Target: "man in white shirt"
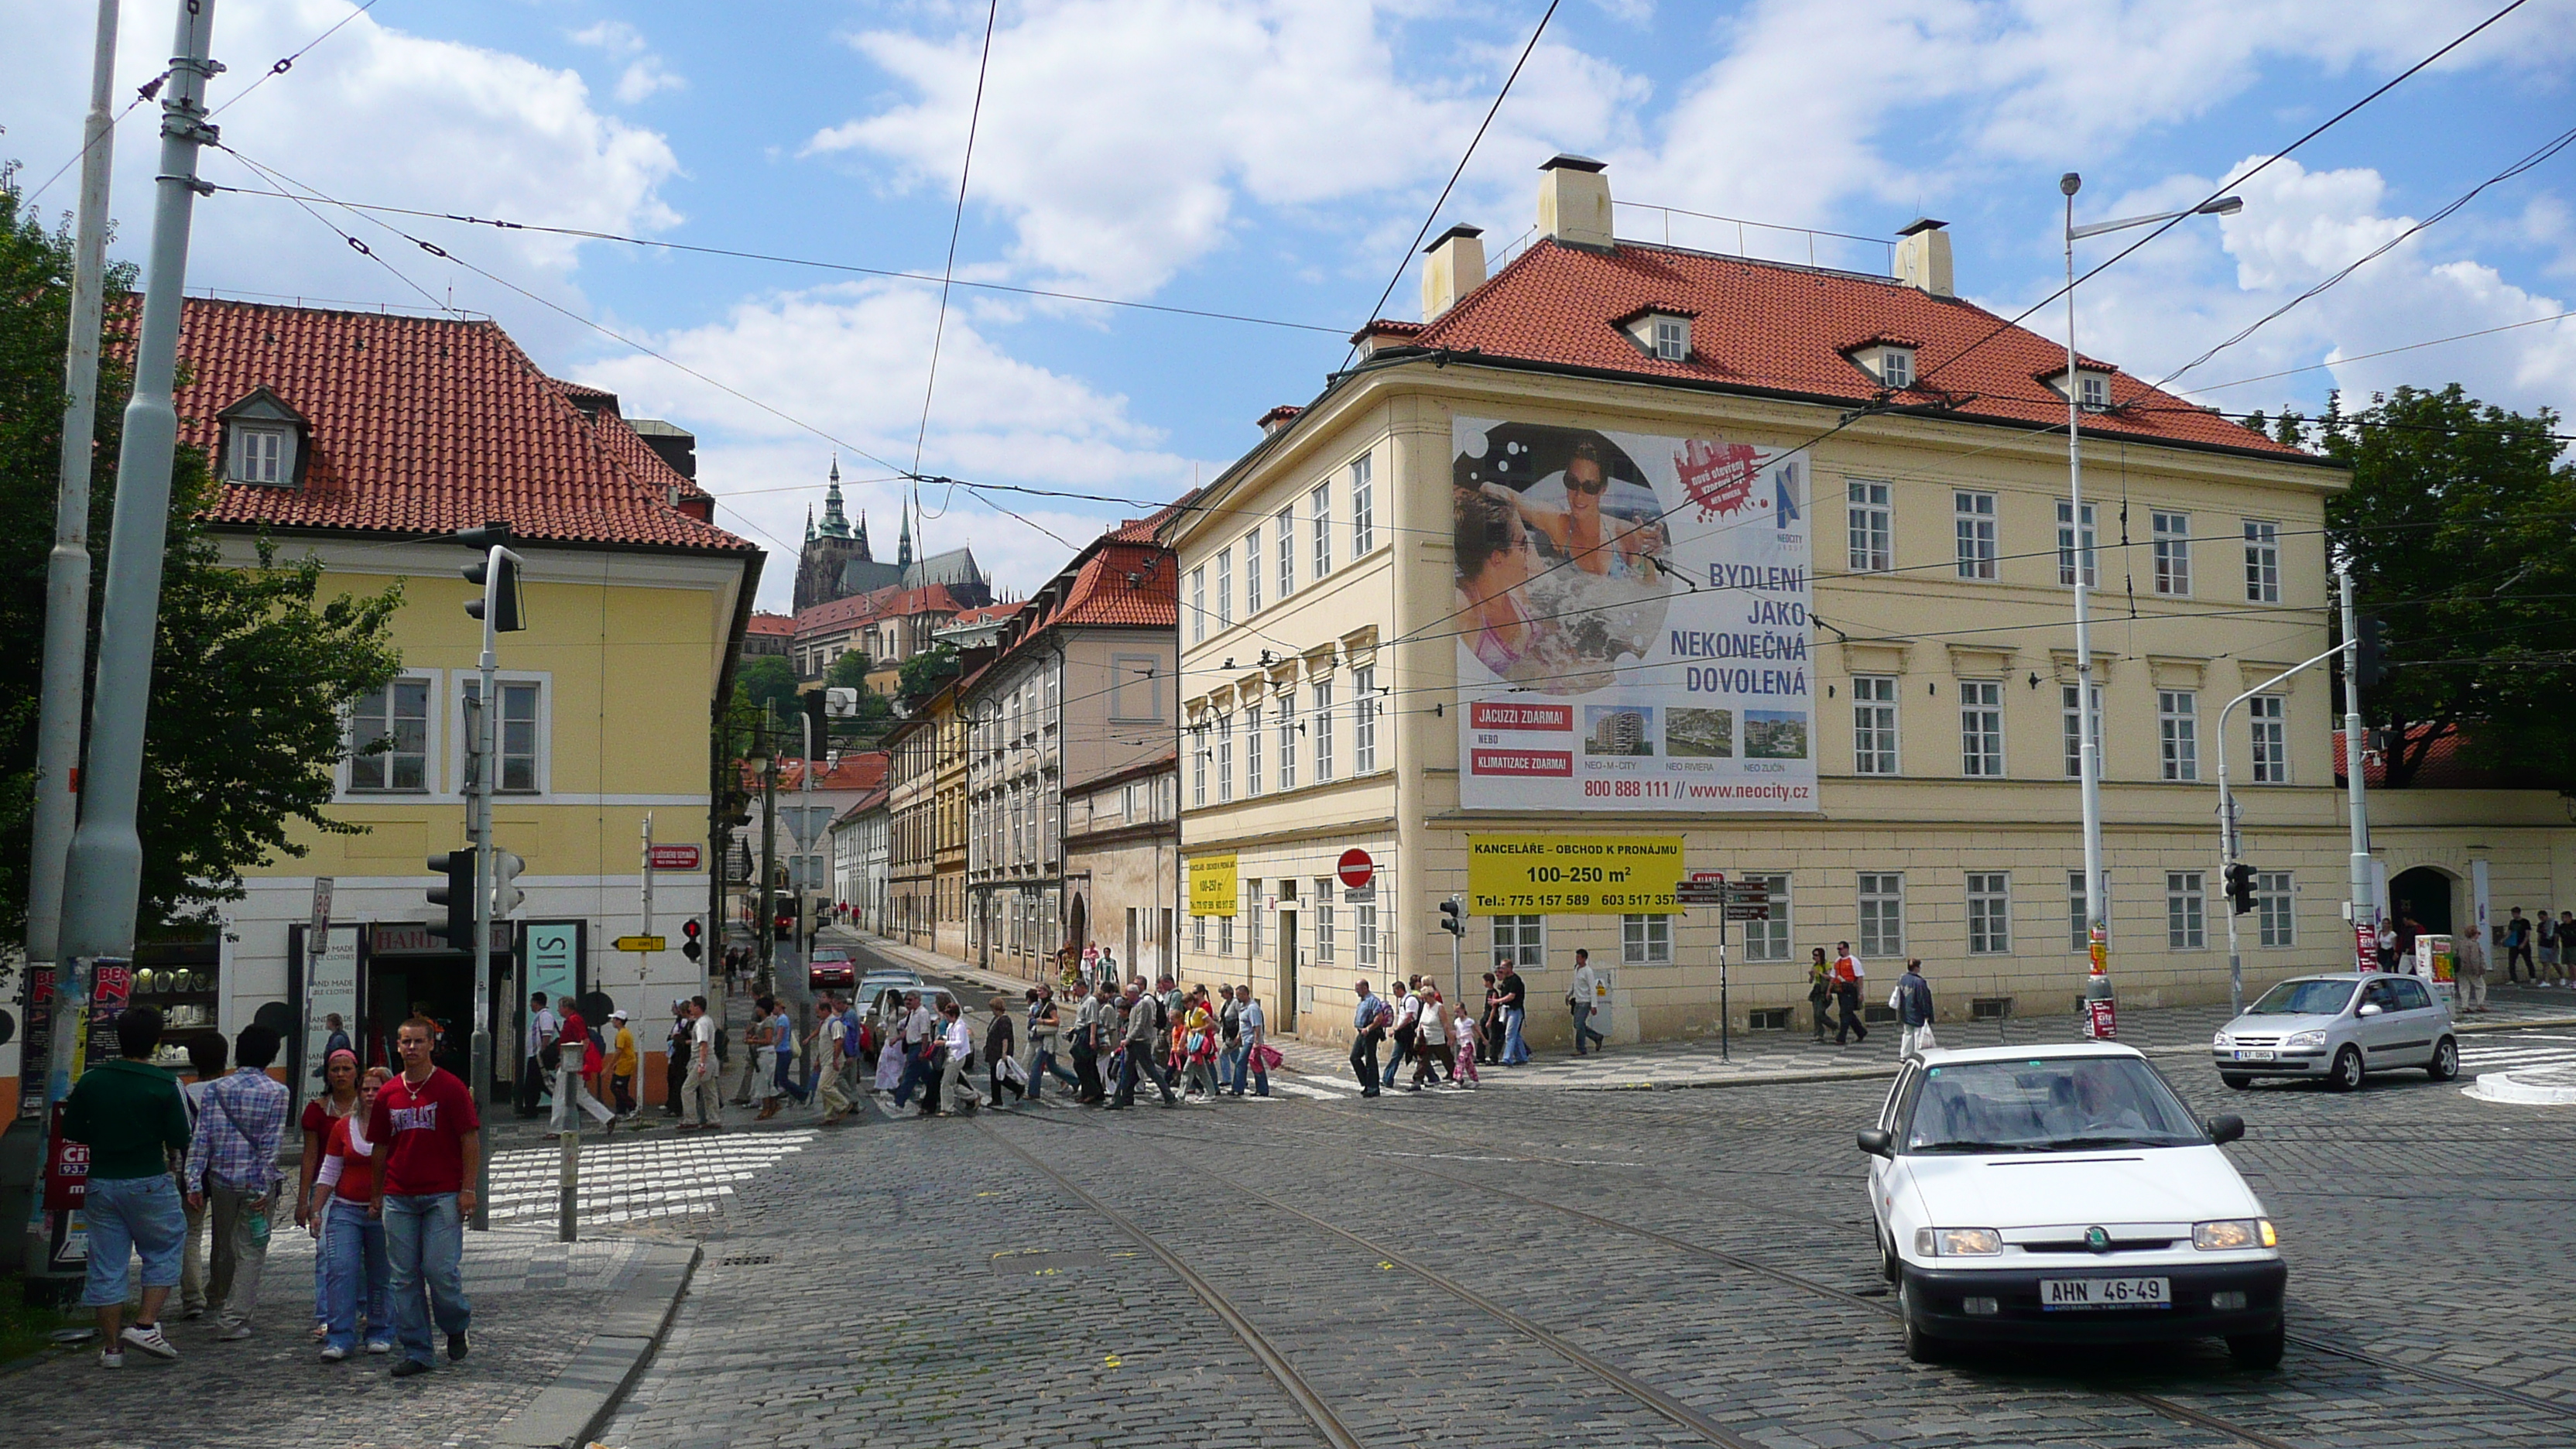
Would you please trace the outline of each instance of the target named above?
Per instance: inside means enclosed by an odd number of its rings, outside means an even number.
[[[1410,993],[1405,983],[1390,982],[1391,1033],[1395,1044],[1395,1050],[1382,1069],[1381,1086],[1391,1088],[1400,1069],[1411,1060],[1418,1021],[1419,999]]]
[[[722,1090],[718,1078],[719,1068],[714,1056],[715,1024],[708,1014],[706,997],[698,995],[690,999],[690,1061],[681,1099],[682,1118],[678,1131],[715,1130],[722,1128]]]
[[[542,1060],[545,1048],[556,1041],[559,1034],[559,1021],[549,1007],[546,992],[531,993],[523,1065],[518,1085],[516,1109],[521,1118],[538,1116],[538,1104],[547,1087],[547,1075]]]
[[[817,999],[816,1008],[823,1021],[818,1034],[816,1103],[825,1109],[825,1124],[836,1123],[852,1109],[854,1102],[843,1088],[841,1068],[846,1054],[856,1045],[845,1041],[846,1028],[838,1000],[828,992]]]
[[[945,1103],[945,1111],[952,1115],[972,1115],[983,1105],[968,1070],[974,1056],[975,1042],[973,1031],[954,999],[941,1003],[941,1039],[945,1054],[941,1067],[940,1091]],[[925,1102],[924,1115],[932,1115],[934,1110]]]
[[[1568,999],[1573,1022],[1575,1054],[1579,1057],[1587,1054],[1586,1041],[1587,1036],[1595,1048],[1606,1048],[1606,1037],[1589,1025],[1595,1007],[1597,980],[1588,960],[1588,950],[1578,949],[1576,953],[1576,965]]]

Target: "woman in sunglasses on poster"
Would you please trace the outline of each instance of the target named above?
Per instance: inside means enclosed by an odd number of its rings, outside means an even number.
[[[1553,549],[1582,571],[1598,577],[1653,580],[1657,577],[1654,559],[1666,551],[1669,543],[1658,520],[1630,520],[1613,515],[1605,521],[1602,498],[1612,485],[1601,448],[1588,441],[1575,444],[1563,471],[1564,504],[1560,507],[1500,488],[1488,489],[1509,499],[1525,522],[1545,535]]]

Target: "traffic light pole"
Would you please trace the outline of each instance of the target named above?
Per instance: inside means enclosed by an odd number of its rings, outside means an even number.
[[[2237,695],[2223,706],[2217,722],[2217,762],[2222,882],[2230,882],[2230,873],[2243,862],[2235,801],[2232,793],[2228,750],[2230,713],[2247,700],[2265,693],[2295,675],[2335,657],[2344,650],[2339,646],[2290,668]],[[2243,980],[2238,911],[2231,892],[2227,914],[2228,947],[2232,1014],[2243,1013]]]
[[[2377,927],[2376,899],[2371,862],[2365,788],[2366,749],[2359,695],[2362,662],[2359,644],[2361,625],[2357,613],[2353,583],[2348,569],[2338,569],[2341,618],[2345,654],[2345,729],[2350,841],[2349,909],[2354,930]]]
[[[520,557],[504,546],[493,543],[487,553],[484,582],[486,593],[480,613],[482,632],[476,717],[473,727],[475,763],[468,824],[476,857],[474,956],[475,1025],[472,1036],[471,1065],[478,1120],[490,1120],[493,1048],[491,987],[493,871],[491,802],[496,772],[495,737],[497,652],[496,631],[501,621],[501,596],[516,581],[503,564],[520,565]],[[479,1153],[472,1225],[478,1231],[489,1229],[491,1151]]]

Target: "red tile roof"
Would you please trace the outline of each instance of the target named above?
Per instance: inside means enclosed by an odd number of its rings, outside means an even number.
[[[185,381],[176,398],[181,440],[217,453],[220,412],[264,386],[310,424],[306,471],[298,487],[225,483],[207,517],[216,524],[427,537],[501,518],[526,541],[756,554],[757,546],[692,516],[682,506],[707,496],[653,453],[616,412],[613,395],[549,378],[494,323],[188,298],[178,347]],[[590,403],[597,418],[586,417],[574,398]]]
[[[893,586],[811,606],[795,615],[795,631],[800,634],[826,628],[836,628],[878,618],[897,618],[929,613],[959,614],[964,607],[943,584],[936,584],[910,589]]]
[[[1007,620],[1026,605],[1026,601],[1011,601],[972,608],[960,612],[951,622],[951,627],[965,627]]]
[[[2425,745],[2422,741],[2436,726],[2409,726],[2406,748],[2409,754],[2420,748],[2424,754],[2403,789],[2557,789],[2566,781],[2563,773],[2554,778],[2549,773],[2469,763],[2469,737],[2456,727]],[[2385,751],[2372,750],[2365,753],[2364,779],[2367,789],[2388,789]],[[2334,775],[2338,786],[2348,788],[2346,733],[2339,729],[2333,732]]]
[[[2036,379],[2064,371],[2064,347],[2017,326],[1968,351],[2003,321],[1972,302],[1931,296],[1897,281],[1623,241],[1606,254],[1541,239],[1411,339],[1409,345],[1655,381],[1729,387],[1858,405],[1881,395],[1877,381],[1841,354],[1874,338],[1919,339],[1914,374],[1929,381],[1888,398],[1896,406],[1942,410],[1946,415],[2044,426],[2065,421],[2065,400]],[[2142,440],[2211,446],[2304,460],[2309,456],[2121,374],[2112,376],[2112,409],[2086,416],[2085,430]],[[1649,309],[1694,313],[1691,356],[1676,363],[1643,352],[1616,324]],[[1409,326],[1380,319],[1362,332],[1400,336]]]
[[[750,616],[746,630],[747,634],[787,637],[795,633],[796,621],[794,617],[787,615],[756,612]]]
[[[837,765],[816,772],[813,788],[820,792],[870,791],[883,784],[890,765],[891,754],[883,749],[843,753]],[[804,772],[804,761],[794,758],[781,758],[778,763],[778,790],[782,796],[800,790]],[[756,797],[761,789],[760,773],[745,766],[741,770],[744,789]]]

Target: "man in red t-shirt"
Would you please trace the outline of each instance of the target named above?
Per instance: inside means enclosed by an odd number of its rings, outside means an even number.
[[[558,1015],[561,1023],[554,1131],[578,1130],[569,1113],[576,1106],[604,1125],[606,1134],[614,1135],[616,1116],[598,1100],[590,1085],[591,1060],[589,1029],[573,997],[565,995],[558,998]]]
[[[482,1146],[473,1096],[459,1079],[431,1062],[437,1026],[416,1016],[398,1027],[397,1046],[404,1068],[374,1099],[365,1133],[372,1147],[372,1211],[384,1224],[400,1355],[390,1372],[400,1378],[432,1370],[431,1319],[445,1335],[448,1358],[458,1361],[466,1355],[471,1311],[460,1281],[463,1218],[473,1211]]]

